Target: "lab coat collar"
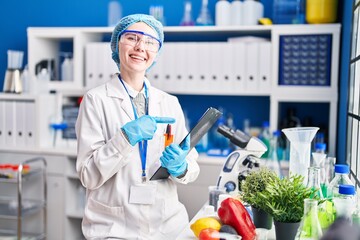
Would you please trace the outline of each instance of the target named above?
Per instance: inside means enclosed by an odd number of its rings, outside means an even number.
[[[130,100],[126,91],[123,86],[119,80],[117,75],[114,75],[111,80],[106,83],[106,86],[107,96],[110,97],[122,99],[121,106],[126,113],[129,117],[129,118],[133,120],[134,118],[134,114]],[[152,87],[149,80],[145,77],[145,83],[148,87],[149,105],[149,115],[155,116],[159,116],[161,112],[160,111],[160,103],[163,97],[162,95],[158,89]]]

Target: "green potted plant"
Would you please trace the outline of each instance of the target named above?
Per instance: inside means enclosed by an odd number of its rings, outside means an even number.
[[[272,179],[276,179],[277,175],[272,171],[267,168],[261,168],[257,171],[252,171],[241,183],[241,193],[240,198],[251,206],[253,214],[254,223],[257,228],[264,228],[271,229],[272,225],[272,218],[269,212],[266,202],[262,200],[258,195],[265,190],[268,183]]]
[[[265,209],[271,214],[274,220],[276,236],[276,240],[289,239],[294,239],[304,211],[304,199],[314,196],[318,189],[314,189],[307,187],[303,184],[304,177],[299,175],[292,175],[289,177],[285,177],[281,179],[277,177],[268,179],[269,180],[264,191],[258,193],[258,201],[262,201],[266,205]]]

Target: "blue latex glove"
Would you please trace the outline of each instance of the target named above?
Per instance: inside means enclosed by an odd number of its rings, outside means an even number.
[[[122,129],[125,133],[130,144],[133,146],[137,143],[143,140],[148,140],[152,139],[154,134],[156,131],[157,127],[157,123],[163,123],[170,124],[175,122],[175,118],[165,117],[152,117],[148,115],[144,115],[139,118],[135,120],[129,122],[125,124],[122,128]]]
[[[190,147],[190,136],[188,135],[182,147],[177,144],[172,144],[165,148],[163,154],[160,158],[160,160],[162,167],[165,167],[172,176],[177,177],[183,174],[186,170],[188,165],[185,158],[187,155],[189,151]]]

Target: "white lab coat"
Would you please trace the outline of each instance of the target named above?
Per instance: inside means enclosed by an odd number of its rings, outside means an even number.
[[[86,194],[87,198],[82,226],[84,236],[88,239],[174,239],[188,223],[188,216],[184,205],[178,201],[176,182],[185,183],[194,181],[199,173],[199,167],[196,161],[198,154],[194,149],[187,155],[188,167],[188,172],[183,178],[179,179],[172,177],[166,180],[154,181],[148,183],[156,186],[156,196],[154,204],[129,204],[130,186],[141,183],[141,162],[138,145],[132,146],[127,142],[120,129],[126,123],[135,119],[130,99],[123,86],[117,77],[113,77],[110,81],[87,92],[82,101],[76,125],[76,130],[78,141],[78,156],[76,166],[82,185],[87,189]],[[180,143],[187,133],[183,112],[177,98],[151,86],[146,78],[149,97],[149,115],[172,117],[177,120],[173,125],[174,143]],[[159,124],[153,139],[148,141],[147,160],[146,170],[155,162],[159,160],[164,148],[163,136],[167,124]]]

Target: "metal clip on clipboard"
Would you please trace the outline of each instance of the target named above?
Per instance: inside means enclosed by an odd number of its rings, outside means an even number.
[[[190,134],[190,150],[188,151],[192,151],[191,150],[210,129],[216,122],[222,114],[223,113],[214,108],[210,107],[206,111],[202,116],[197,123],[194,128],[192,128],[188,135]],[[167,169],[163,167],[159,167],[150,179],[151,180],[156,180],[167,179],[170,175],[167,170]],[[180,146],[182,146],[187,136],[181,141]]]

